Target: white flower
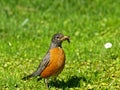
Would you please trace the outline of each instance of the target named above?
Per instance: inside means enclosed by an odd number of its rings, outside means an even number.
[[[104,46],[106,49],[111,48],[112,47],[112,43],[108,42],[109,43],[105,43]]]

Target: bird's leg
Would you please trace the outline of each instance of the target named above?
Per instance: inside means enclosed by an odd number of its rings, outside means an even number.
[[[57,90],[58,90],[58,86],[57,77],[56,75],[53,79],[54,80],[55,88]]]
[[[57,77],[54,77],[53,79],[56,84],[57,81]]]
[[[48,79],[44,79],[45,85],[47,89],[48,90],[49,90]]]

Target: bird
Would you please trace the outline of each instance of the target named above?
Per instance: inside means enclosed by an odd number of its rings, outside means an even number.
[[[44,78],[46,87],[49,88],[48,81],[49,78],[51,77],[55,77],[55,78],[60,74],[63,69],[65,65],[65,61],[66,57],[64,51],[62,47],[62,42],[64,41],[68,41],[70,44],[70,38],[69,36],[65,36],[61,33],[58,33],[54,34],[51,40],[51,43],[47,52],[43,58],[41,62],[36,70],[37,71],[35,71],[31,74],[22,78],[24,80],[28,80],[30,78],[38,76],[41,78]]]

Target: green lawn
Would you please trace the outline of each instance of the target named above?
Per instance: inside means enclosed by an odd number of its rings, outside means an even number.
[[[118,90],[120,87],[120,0],[61,0],[1,0],[0,3],[0,90],[45,90],[44,80],[37,81],[37,78],[33,78],[27,81],[20,80],[21,78],[33,72],[37,68],[39,63],[47,51],[53,34],[60,32],[71,37],[71,43],[64,42],[63,45],[66,55],[66,65],[63,71],[58,78],[57,85],[50,80],[50,84],[51,90],[55,90],[55,87],[57,87],[61,90],[104,90]],[[112,44],[112,47],[107,49],[103,46],[109,42]]]

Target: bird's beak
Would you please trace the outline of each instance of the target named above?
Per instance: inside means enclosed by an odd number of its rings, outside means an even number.
[[[70,37],[68,36],[65,36],[61,37],[62,38],[59,40],[64,41],[67,40],[70,44]]]

